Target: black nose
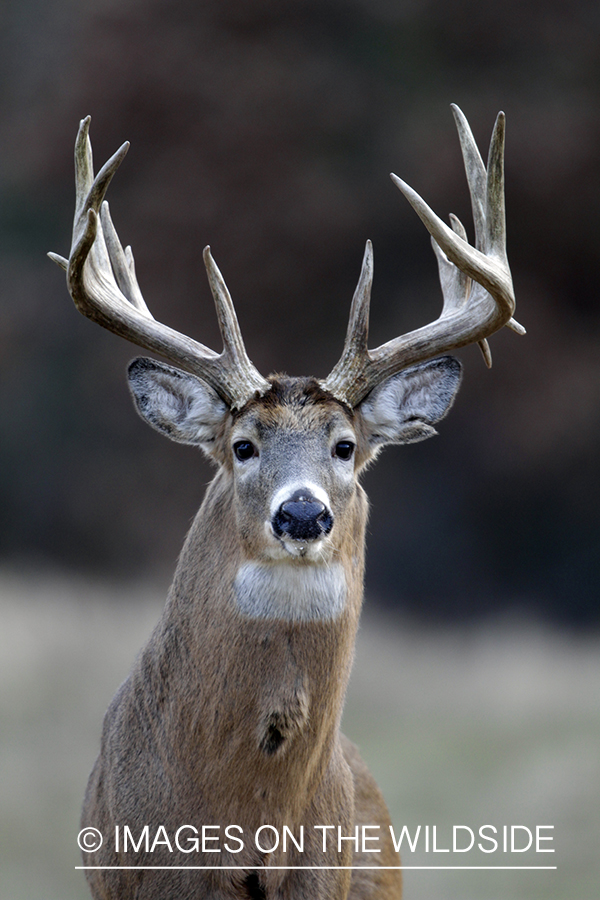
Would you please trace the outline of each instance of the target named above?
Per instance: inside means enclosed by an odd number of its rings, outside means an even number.
[[[333,518],[326,505],[314,497],[307,491],[297,490],[287,501],[283,502],[273,517],[272,526],[275,534],[280,537],[286,535],[293,540],[302,541],[314,541],[329,533],[333,525]]]

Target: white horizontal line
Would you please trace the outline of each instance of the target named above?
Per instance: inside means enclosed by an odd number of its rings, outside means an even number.
[[[300,866],[257,866],[245,865],[243,866],[75,866],[75,870],[188,870],[192,871],[203,870],[256,870],[263,871],[268,869],[281,870],[333,870],[337,869],[378,870],[509,870],[556,870],[558,866],[445,866],[441,865],[433,866],[321,866],[314,865]]]

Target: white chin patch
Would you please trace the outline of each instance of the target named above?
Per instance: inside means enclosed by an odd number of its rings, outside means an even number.
[[[267,544],[264,550],[266,557],[274,561],[289,560],[290,558],[303,559],[309,562],[325,564],[330,555],[326,552],[331,546],[327,536],[314,541],[300,541],[291,539],[286,535],[278,536],[274,532],[270,521],[264,521],[264,529],[267,539]]]
[[[341,564],[299,567],[277,563],[246,563],[239,568],[234,584],[234,591],[239,610],[245,615],[255,618],[271,618],[292,621],[330,620],[339,616],[345,607],[347,594],[346,580]]]
[[[278,539],[280,544],[288,554],[295,558],[302,559],[309,561],[317,561],[321,559],[325,541],[324,539],[308,542],[297,541],[283,537]]]

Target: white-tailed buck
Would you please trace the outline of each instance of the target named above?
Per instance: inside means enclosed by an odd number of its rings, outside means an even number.
[[[449,410],[461,381],[461,364],[444,353],[477,341],[490,364],[487,337],[506,325],[524,331],[512,318],[515,304],[506,253],[503,172],[504,114],[497,116],[486,170],[464,115],[453,107],[474,211],[475,247],[468,245],[464,228],[454,216],[447,227],[409,186],[392,176],[432,234],[445,303],[438,320],[370,351],[366,348],[373,251],[367,244],[341,359],[326,378],[260,375],[247,355],[228,290],[207,246],[204,257],[224,344],[221,354],[155,321],[140,294],[130,248],[122,249],[103,197],[128,147],[124,144],[94,178],[88,119],[82,121],[76,143],[76,209],[70,259],[50,255],[66,270],[69,290],[77,308],[96,322],[180,367],[142,358],[129,365],[129,383],[137,409],[146,422],[174,440],[199,446],[219,467],[186,539],[163,615],[105,716],[100,754],[87,786],[82,825],[101,831],[103,847],[84,856],[90,888],[96,900],[191,900],[195,898],[323,898],[400,898],[399,858],[393,846],[385,802],[357,750],[339,731],[363,594],[364,547],[367,501],[358,476],[385,444],[417,442],[435,434],[434,426]]]

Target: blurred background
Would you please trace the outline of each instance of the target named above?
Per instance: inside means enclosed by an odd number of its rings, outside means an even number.
[[[598,685],[600,441],[600,305],[596,283],[600,249],[600,7],[596,2],[429,0],[4,0],[0,12],[0,589],[5,674],[1,704],[4,830],[23,835],[11,842],[10,897],[85,897],[81,879],[72,889],[60,881],[60,852],[74,843],[79,798],[97,746],[101,713],[143,639],[131,623],[155,619],[191,518],[212,472],[196,450],[167,442],[134,415],[125,382],[125,365],[138,351],[79,316],[47,251],[68,253],[74,196],[72,150],[79,119],[89,113],[97,168],[126,139],[133,145],[108,193],[120,238],[134,248],[140,285],[156,318],[220,350],[217,324],[200,254],[208,242],[233,295],[250,356],[260,371],[325,376],[339,357],[366,238],[375,244],[371,346],[434,319],[442,301],[427,232],[387,176],[393,170],[421,193],[441,217],[457,213],[472,235],[469,198],[449,103],[462,106],[485,158],[496,112],[507,113],[506,181],[509,253],[525,338],[506,331],[491,339],[494,367],[487,372],[476,347],[460,353],[466,373],[457,403],[434,441],[386,451],[364,480],[372,505],[368,542],[367,603],[377,617],[364,634],[399,633],[390,653],[389,702],[377,726],[371,722],[373,674],[359,666],[349,719],[367,744],[394,722],[387,746],[394,770],[379,776],[398,791],[398,815],[404,815],[407,785],[430,785],[431,768],[402,772],[409,733],[417,746],[447,747],[449,730],[413,731],[398,733],[417,697],[422,711],[446,682],[456,700],[485,669],[489,691],[459,710],[444,693],[443,707],[499,786],[514,746],[486,755],[465,723],[495,715],[498,683],[516,733],[545,709],[560,735],[547,774],[548,819],[552,818],[553,785],[580,785],[563,803],[575,847],[590,833],[592,819],[581,812],[582,785],[600,781],[597,741],[600,725],[592,687]],[[37,888],[24,849],[34,843],[23,823],[40,808],[56,828]],[[468,885],[453,879],[436,889],[440,897],[470,897]],[[514,896],[560,896],[534,881],[516,888]],[[566,733],[574,735],[586,761],[563,754]],[[87,696],[75,673],[96,658]],[[533,765],[544,757],[540,729],[528,745]],[[484,739],[491,744],[513,732],[501,724]],[[423,679],[421,666],[439,666],[439,683]],[[496,887],[484,881],[473,896],[494,898]],[[376,771],[385,755],[380,746],[369,759]],[[431,729],[442,713],[435,706],[426,719]],[[111,647],[127,641],[114,667]],[[465,668],[465,640],[477,658]],[[571,872],[588,871],[575,855]],[[577,725],[568,717],[584,703]],[[454,759],[467,759],[459,741]]]

